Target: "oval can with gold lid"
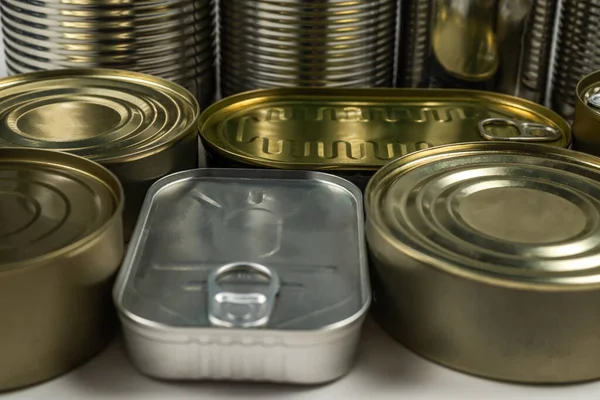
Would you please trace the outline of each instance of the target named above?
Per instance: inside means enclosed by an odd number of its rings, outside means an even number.
[[[380,322],[390,334],[416,353],[446,366],[468,373],[495,379],[528,383],[566,383],[600,378],[597,361],[600,357],[600,261],[600,159],[568,150],[541,145],[496,142],[449,145],[417,152],[392,162],[375,174],[366,189],[367,239],[371,256],[375,312]]]
[[[96,354],[111,338],[116,326],[110,293],[113,280],[123,255],[122,222],[124,195],[117,177],[99,164],[71,154],[48,150],[17,148],[0,148],[0,318],[3,328],[0,332],[0,390],[14,389],[50,379],[70,370]]]
[[[205,110],[200,118],[200,134],[209,165],[217,167],[244,166],[284,169],[319,170],[346,176],[363,189],[372,174],[390,161],[416,151],[446,144],[480,141],[505,141],[541,143],[567,149],[571,144],[571,130],[566,121],[548,108],[516,97],[483,91],[439,89],[379,89],[283,88],[252,91],[232,96],[215,103]]]
[[[67,69],[31,73],[0,79],[0,147],[25,147],[67,151],[103,164],[116,174],[123,184],[127,199],[124,221],[126,239],[130,236],[146,192],[154,181],[173,172],[193,168],[197,165],[197,122],[200,112],[196,99],[185,89],[171,82],[144,74],[118,70],[100,69]]]

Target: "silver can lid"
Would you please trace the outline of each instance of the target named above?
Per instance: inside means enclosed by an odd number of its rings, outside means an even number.
[[[370,299],[364,239],[362,196],[360,190],[346,180],[328,174],[297,171],[272,171],[227,169],[200,169],[175,174],[158,181],[149,191],[115,289],[116,302],[121,311],[131,316],[139,323],[175,328],[197,327],[230,328],[262,328],[284,330],[314,330],[353,320],[366,312]]]
[[[526,284],[575,285],[600,283],[600,159],[575,152],[537,144],[498,143],[472,143],[444,146],[415,153],[390,163],[374,176],[367,189],[368,242],[375,244],[386,243],[418,260],[449,272],[488,280],[493,278]]]

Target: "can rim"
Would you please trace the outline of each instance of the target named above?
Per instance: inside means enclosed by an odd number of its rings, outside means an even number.
[[[112,214],[102,225],[92,232],[85,236],[67,245],[60,248],[32,258],[20,261],[0,264],[0,276],[13,272],[17,273],[44,266],[44,264],[55,259],[76,251],[88,244],[101,235],[113,224],[115,220],[121,217],[124,209],[125,199],[123,187],[120,181],[114,173],[99,163],[71,153],[53,150],[18,147],[2,147],[0,152],[30,153],[37,154],[35,163],[56,166],[61,169],[77,169],[71,166],[72,162],[76,162],[85,165],[93,171],[100,172],[106,176],[101,181],[112,193],[116,202],[116,206]],[[25,163],[30,163],[33,161],[29,159]],[[51,154],[52,160],[47,156]],[[87,171],[81,173],[91,174]],[[109,178],[112,182],[108,182]]]
[[[120,80],[125,80],[137,85],[148,83],[163,93],[167,89],[169,97],[175,94],[190,103],[194,117],[179,133],[160,145],[142,150],[133,148],[131,153],[112,157],[100,157],[92,161],[108,165],[118,164],[135,161],[164,151],[174,146],[191,134],[198,131],[198,121],[202,111],[198,101],[192,93],[184,87],[168,80],[145,73],[111,68],[67,68],[61,69],[29,72],[5,77],[0,79],[0,90],[35,80],[43,80],[61,78],[90,76],[110,80],[116,78]],[[7,148],[14,146],[0,147]]]
[[[558,126],[564,140],[565,149],[573,144],[573,135],[571,127],[565,119],[555,112],[539,104],[529,100],[506,94],[487,91],[468,89],[405,88],[351,88],[329,87],[286,87],[280,88],[257,89],[234,94],[220,99],[212,104],[203,111],[198,120],[198,134],[205,147],[231,160],[251,165],[281,169],[308,169],[322,171],[377,171],[385,165],[366,165],[359,163],[353,164],[349,163],[332,165],[307,163],[297,164],[281,161],[262,160],[262,159],[223,148],[221,141],[215,139],[214,133],[206,133],[207,126],[212,130],[217,125],[212,121],[222,113],[226,114],[230,113],[229,108],[235,105],[241,109],[251,104],[260,104],[273,98],[285,100],[288,95],[296,100],[309,99],[318,99],[326,103],[331,97],[337,97],[346,92],[352,92],[361,102],[375,102],[396,97],[400,99],[427,93],[432,96],[438,93],[443,93],[449,97],[464,95],[480,98],[494,99],[497,104],[517,103],[519,107],[538,114],[547,119],[551,120]],[[454,145],[458,143],[449,143],[442,146]],[[563,148],[559,146],[549,146],[553,148]],[[486,141],[472,143],[491,143]]]
[[[587,290],[600,290],[600,282],[594,283],[584,283],[573,285],[566,285],[561,283],[526,281],[521,281],[498,275],[485,274],[455,265],[450,262],[423,253],[400,241],[395,240],[391,237],[384,221],[382,221],[380,213],[373,203],[375,195],[386,189],[390,182],[396,176],[391,173],[396,169],[414,164],[418,166],[439,160],[441,157],[478,152],[492,154],[496,154],[509,151],[518,152],[524,155],[552,155],[578,161],[587,166],[592,167],[600,171],[600,158],[571,150],[541,144],[506,142],[467,142],[456,144],[444,145],[415,152],[399,158],[388,164],[375,173],[369,181],[365,190],[365,209],[367,225],[374,229],[379,240],[384,240],[398,251],[436,271],[476,282],[501,288],[507,288],[517,290],[548,292],[581,292]],[[369,242],[369,234],[366,241]]]

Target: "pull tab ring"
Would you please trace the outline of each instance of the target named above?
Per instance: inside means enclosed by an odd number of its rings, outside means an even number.
[[[555,128],[545,125],[537,123],[500,118],[489,118],[479,122],[478,125],[480,135],[487,140],[496,141],[510,141],[533,142],[550,142],[560,139],[562,136],[561,132]],[[515,128],[518,132],[518,136],[498,136],[489,132],[487,128],[493,125],[502,125]],[[541,132],[545,135],[533,135],[533,131]]]
[[[208,314],[210,323],[214,326],[228,328],[261,328],[267,325],[274,306],[275,299],[280,289],[280,280],[277,274],[272,269],[256,263],[232,263],[220,267],[212,271],[207,279],[208,293]],[[257,273],[268,278],[270,282],[264,291],[247,293],[237,293],[224,290],[219,283],[219,279],[233,272]]]

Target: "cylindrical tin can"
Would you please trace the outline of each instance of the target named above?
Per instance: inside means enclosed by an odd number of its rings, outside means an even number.
[[[46,71],[14,76],[0,80],[0,147],[21,147],[42,148],[72,152],[101,163],[117,175],[123,184],[126,196],[124,223],[126,240],[130,236],[147,190],[156,180],[176,171],[195,168],[198,162],[197,131],[197,120],[200,113],[199,106],[193,95],[183,88],[169,81],[143,74],[118,70],[88,69]]]
[[[58,2],[51,1],[4,0],[0,2],[7,68],[10,75],[35,71],[71,68],[120,68],[155,75],[172,81],[185,87],[196,95],[204,107],[214,100],[216,84],[214,37],[214,3],[210,0],[139,0]]]
[[[324,87],[392,86],[396,38],[397,0],[348,1],[342,0],[311,1],[301,0],[270,1],[260,0],[228,0],[219,2],[221,91],[225,96],[249,90],[274,87]]]
[[[117,324],[111,301],[111,288],[123,255],[122,218],[124,195],[117,177],[98,164],[80,157],[56,151],[19,148],[0,148],[0,319],[2,326],[0,333],[0,390],[7,390],[30,385],[53,378],[74,368],[100,351],[113,335]]]
[[[582,78],[600,68],[600,54],[597,50],[598,46],[598,32],[600,28],[600,22],[596,17],[600,11],[600,5],[596,1],[586,0],[563,0],[562,9],[560,16],[556,52],[555,70],[552,82],[552,93],[551,100],[552,108],[569,120],[573,119],[578,99],[576,93],[577,84]]]
[[[348,373],[353,364],[361,330],[371,299],[364,234],[362,192],[348,181],[329,174],[305,171],[270,171],[231,169],[198,169],[173,174],[160,180],[150,189],[114,291],[114,299],[120,315],[130,359],[146,375],[162,379],[183,380],[213,379],[316,384],[332,381]]]
[[[445,144],[476,141],[516,141],[537,142],[563,148],[571,145],[571,129],[566,121],[546,107],[515,97],[491,92],[462,90],[404,89],[281,88],[254,91],[231,96],[215,103],[204,111],[200,119],[200,134],[208,165],[214,167],[249,166],[267,168],[317,170],[342,175],[363,189],[372,174],[390,161],[415,151]]]
[[[600,156],[600,70],[587,75],[580,80],[576,87],[576,99],[573,126],[573,133],[575,137],[575,149],[579,151],[598,156]]]
[[[410,0],[403,3],[398,69],[398,85],[402,87],[427,87],[475,89],[496,91],[521,97],[543,104],[546,91],[555,18],[558,0],[493,0],[489,1],[471,0]]]
[[[366,190],[367,238],[371,259],[375,314],[387,331],[410,349],[427,358],[460,371],[495,379],[528,383],[565,383],[600,378],[600,335],[600,200],[600,159],[573,151],[536,144],[490,142],[449,145],[414,153],[388,164],[373,177]]]

